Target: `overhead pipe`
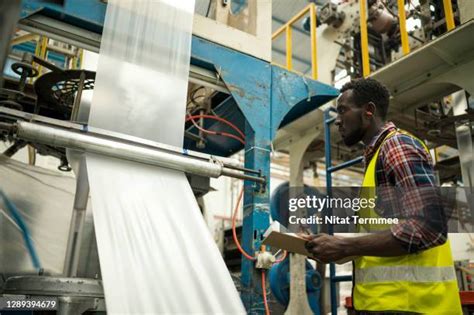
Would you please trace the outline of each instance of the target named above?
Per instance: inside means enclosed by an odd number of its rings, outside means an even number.
[[[213,157],[206,160],[201,158],[196,158],[191,156],[187,156],[170,151],[162,150],[142,144],[124,140],[119,138],[103,136],[84,131],[78,131],[22,121],[19,121],[14,124],[14,137],[33,142],[37,142],[49,145],[68,148],[107,156],[185,172],[198,175],[216,178],[222,175],[242,179],[248,180],[263,184],[267,180],[263,177],[246,175],[247,169],[239,169],[232,165],[226,166],[225,163]]]

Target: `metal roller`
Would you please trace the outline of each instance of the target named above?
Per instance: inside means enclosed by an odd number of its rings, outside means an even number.
[[[59,147],[63,147],[107,156],[166,168],[193,174],[216,178],[222,175],[254,181],[260,183],[265,183],[266,181],[264,177],[253,176],[242,173],[242,171],[249,171],[254,173],[258,171],[242,169],[238,171],[235,166],[230,165],[226,167],[225,163],[213,157],[206,160],[188,156],[171,151],[162,150],[142,144],[118,138],[105,136],[85,131],[77,131],[54,126],[54,127],[41,124],[22,121],[18,121],[13,126],[13,135],[17,138],[32,142],[36,142]]]

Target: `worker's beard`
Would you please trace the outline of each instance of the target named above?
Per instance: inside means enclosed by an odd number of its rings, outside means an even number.
[[[351,132],[346,134],[343,138],[344,144],[350,147],[362,141],[365,131],[362,126],[363,126],[363,122],[361,117],[359,117],[359,127],[354,130]]]

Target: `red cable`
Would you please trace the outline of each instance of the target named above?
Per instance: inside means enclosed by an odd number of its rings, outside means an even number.
[[[218,116],[211,115],[207,115],[201,114],[203,115],[197,115],[189,116],[188,114],[188,119],[187,117],[186,122],[192,119],[202,118],[206,118],[216,120],[221,122],[227,125],[233,129],[240,135],[242,139],[245,139],[245,135],[244,134],[239,128],[229,121],[225,119]]]
[[[234,241],[237,247],[244,257],[250,260],[256,260],[256,257],[250,256],[241,246],[239,241],[237,237],[236,228],[236,221],[238,209],[243,196],[244,187],[242,187],[239,194],[237,203],[234,209],[232,217],[232,233]],[[217,132],[204,129],[195,123],[194,118],[208,118],[217,120],[225,123],[230,126],[235,130],[245,139],[245,135],[234,125],[226,120],[216,116],[206,115],[196,115],[187,117],[186,121],[192,120],[195,127],[204,132],[209,134],[218,135]],[[266,315],[270,315],[269,305],[268,305],[266,289],[265,271],[262,269],[262,289]],[[221,135],[236,139],[245,145],[245,141],[242,139],[234,135],[222,132]],[[281,260],[285,259],[286,255],[286,251],[285,251]]]
[[[244,190],[244,187],[242,187],[240,192],[236,206],[235,206],[232,218],[232,232],[234,241],[237,247],[244,257],[245,257],[250,260],[256,260],[256,257],[251,256],[247,253],[245,251],[241,246],[239,241],[237,237],[236,228],[236,221],[237,213],[239,208],[240,202],[242,198]]]
[[[237,247],[244,257],[245,257],[250,260],[256,260],[256,257],[252,257],[247,253],[244,250],[241,246],[236,233],[236,220],[237,214],[244,190],[244,187],[242,187],[239,194],[237,203],[233,212],[232,219],[232,233],[234,241]],[[268,305],[266,289],[265,270],[262,270],[262,284],[261,282],[262,288],[263,298],[265,309],[265,311],[266,315],[270,315],[269,305]],[[285,250],[282,260],[286,257],[286,252]]]
[[[265,309],[265,311],[266,315],[270,315],[270,312],[266,294],[266,285],[265,276],[265,272],[266,271],[262,270],[262,288],[263,298]]]
[[[205,129],[199,126],[194,120],[193,116],[188,116],[189,119],[186,119],[186,121],[192,120],[194,126],[199,130],[205,133],[213,135],[220,135],[234,139],[245,145],[245,141],[237,136],[234,135],[226,132],[218,132]]]

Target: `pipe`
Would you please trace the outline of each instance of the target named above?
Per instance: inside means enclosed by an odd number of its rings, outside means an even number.
[[[370,64],[369,57],[368,38],[367,21],[367,17],[366,10],[367,12],[366,4],[367,6],[366,0],[360,0],[360,20],[361,48],[362,56],[363,76],[364,78],[370,75]]]
[[[16,129],[16,137],[29,141],[84,151],[146,164],[162,167],[198,175],[216,178],[223,175],[264,183],[266,178],[246,175],[230,169],[226,169],[223,162],[215,159],[204,160],[200,159],[160,150],[144,145],[135,143],[128,143],[115,138],[108,138],[79,131],[73,131],[61,128],[53,127],[21,121],[15,123]]]
[[[327,168],[327,172],[330,173],[335,172],[342,169],[358,164],[363,162],[363,157],[361,156],[356,158],[342,163],[335,166],[330,166],[332,167]]]
[[[86,166],[84,158],[81,158],[77,175],[76,190],[72,215],[70,225],[68,240],[66,251],[63,273],[65,277],[76,277],[77,273],[80,255],[80,251],[83,232],[83,228],[85,219],[89,193],[89,187]]]
[[[454,14],[453,13],[452,4],[451,0],[443,0],[443,6],[445,17],[447,29],[449,31],[455,28]]]
[[[206,161],[213,159],[216,159],[214,156],[200,152],[184,150],[180,148],[165,144],[137,138],[99,129],[89,126],[88,129],[93,133],[105,137],[112,137],[127,141],[134,141],[141,145],[150,146],[155,149],[160,150],[175,154],[184,154],[190,157]],[[26,120],[34,123],[45,124],[49,126],[63,128],[70,130],[82,131],[87,128],[82,124],[66,121],[54,119],[47,117],[38,115],[34,115],[10,108],[0,107],[0,115],[4,115],[11,118],[23,121]],[[217,159],[222,162],[225,168],[229,168],[248,173],[260,174],[260,170],[254,170],[245,168],[243,163],[235,159],[219,156]],[[7,138],[16,133],[16,124],[10,123],[0,122],[0,133],[6,134]],[[121,136],[125,138],[120,139]]]
[[[405,55],[409,53],[410,51],[409,41],[408,36],[406,24],[406,20],[405,7],[404,8],[405,1],[403,0],[398,0],[398,6],[399,22],[401,41],[403,53]]]
[[[264,184],[266,181],[264,177],[257,177],[249,175],[246,175],[240,172],[229,169],[228,169],[224,167],[221,174],[222,175],[226,176],[240,179],[253,181]]]
[[[310,5],[310,29],[311,51],[311,60],[312,78],[315,80],[319,79],[318,78],[317,55],[317,33],[316,35],[317,30],[316,29],[317,25],[316,21],[317,17],[316,11],[316,7],[314,4]]]
[[[75,96],[72,110],[70,120],[74,122],[77,122],[78,118],[79,110],[81,102],[82,92],[84,88],[84,84],[86,77],[85,72],[81,71],[79,79],[79,82],[77,91],[76,96]]]
[[[287,70],[292,70],[292,29],[290,25],[289,24],[286,28],[286,66]]]
[[[261,173],[261,171],[257,170],[255,170],[247,168],[236,166],[232,164],[227,164],[229,163],[224,162],[224,167],[227,168],[241,171],[251,173],[260,175]]]
[[[210,177],[217,177],[221,175],[223,166],[217,163],[211,163],[189,158],[179,155],[156,150],[143,146],[135,145],[94,136],[83,132],[78,132],[36,124],[25,122],[17,122],[17,136],[25,140],[37,142],[54,146],[65,147],[108,156],[172,169]]]

